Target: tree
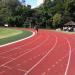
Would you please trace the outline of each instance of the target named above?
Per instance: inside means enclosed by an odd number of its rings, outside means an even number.
[[[13,16],[15,11],[16,7],[21,5],[19,1],[17,0],[0,0],[0,17],[4,24],[5,23],[7,22],[7,18]]]
[[[23,20],[24,18],[23,13],[24,15],[26,11],[30,9],[29,8],[23,5],[18,1],[20,0],[0,0],[0,22],[1,24],[4,23],[2,24],[7,23],[12,25],[10,26],[13,26],[17,23],[15,22],[19,22],[17,24],[21,25],[21,23],[22,25],[24,21]],[[22,23],[20,21],[21,19]],[[18,19],[18,20],[17,21],[17,19]]]
[[[68,8],[70,15],[73,21],[74,20],[75,22],[75,0],[74,0],[70,2],[68,6]]]
[[[54,28],[60,27],[59,26],[61,22],[61,18],[62,20],[61,15],[62,14],[56,13],[53,17],[53,24]]]

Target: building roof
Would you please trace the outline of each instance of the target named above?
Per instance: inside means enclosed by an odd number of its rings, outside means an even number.
[[[75,27],[75,22],[71,21],[63,25],[68,26],[73,26],[74,25]]]

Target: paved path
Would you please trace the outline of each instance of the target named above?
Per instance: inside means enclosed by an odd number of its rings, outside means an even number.
[[[75,54],[75,35],[71,35],[71,36],[67,34],[51,31],[45,30],[44,30],[39,30],[38,34],[34,34],[36,35],[32,37],[26,40],[25,40],[12,44],[2,47],[0,47],[0,75],[75,75],[75,58],[74,60]]]

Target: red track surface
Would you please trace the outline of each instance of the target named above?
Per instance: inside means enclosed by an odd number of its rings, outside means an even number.
[[[65,34],[56,32],[45,30],[39,30],[38,34],[37,34],[33,37],[23,41],[17,43],[2,47],[0,47],[0,75],[75,75],[75,59],[74,61],[75,53],[75,35],[70,35],[72,36]]]

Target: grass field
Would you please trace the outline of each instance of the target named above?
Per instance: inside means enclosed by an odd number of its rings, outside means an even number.
[[[6,38],[9,37],[22,33],[23,32],[18,30],[6,28],[0,28],[0,39]]]
[[[0,45],[1,45],[15,41],[22,39],[31,35],[32,33],[32,32],[24,30],[19,30],[7,28],[0,28]]]

